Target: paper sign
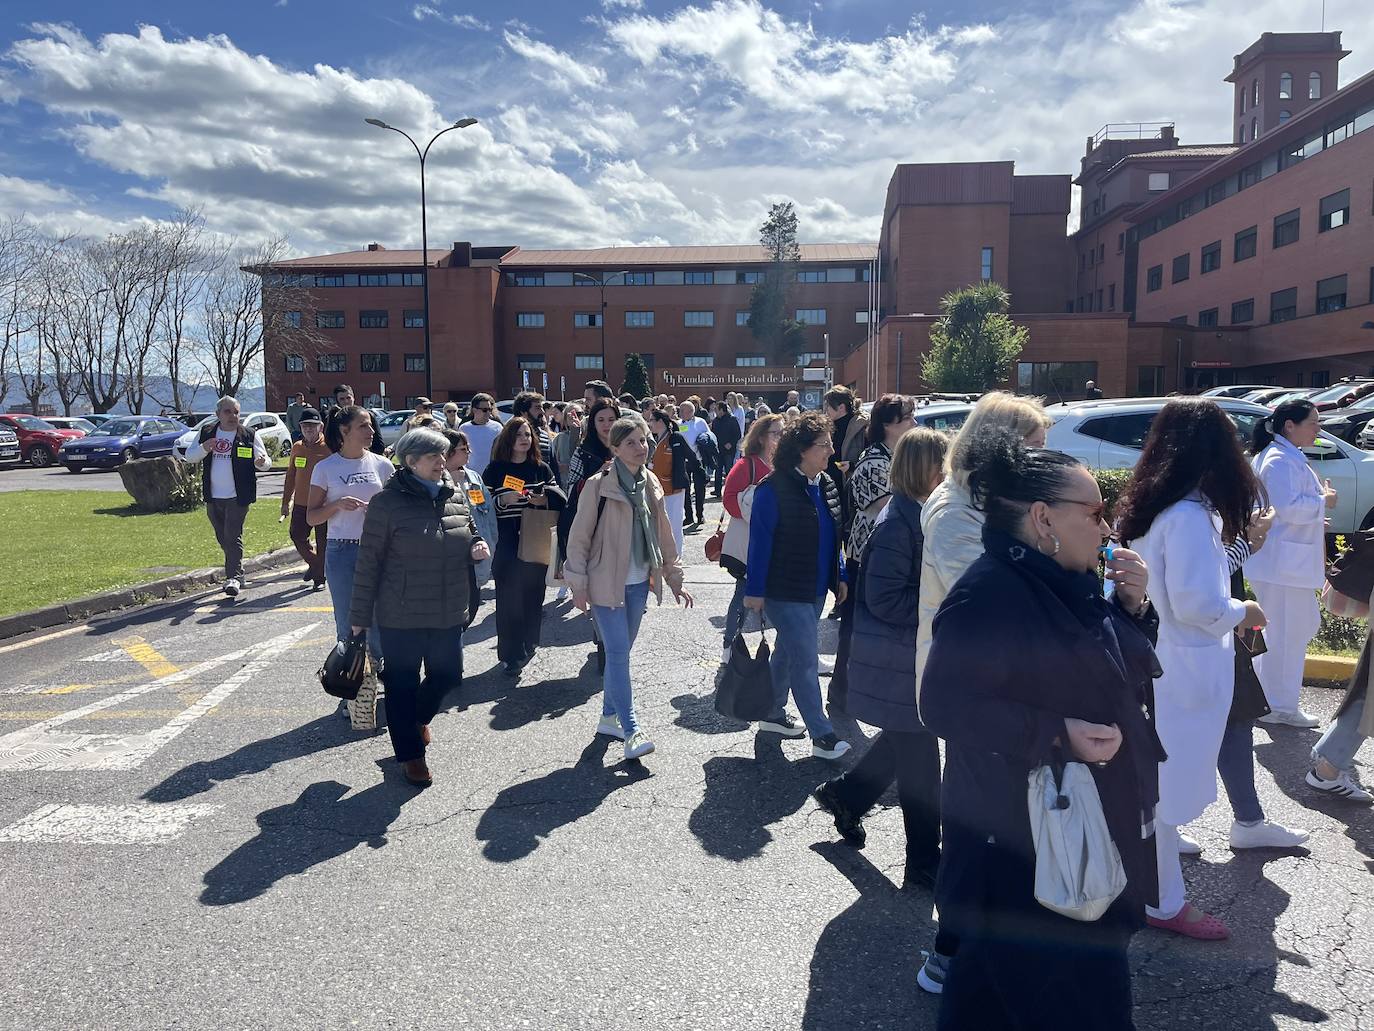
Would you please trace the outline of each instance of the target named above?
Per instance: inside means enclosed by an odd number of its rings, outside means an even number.
[[[515,491],[522,491],[525,486],[525,481],[510,475],[506,475],[502,485],[504,489]]]
[[[297,456],[294,460],[295,467],[301,469],[305,468],[308,459],[304,456]]]
[[[236,455],[240,458],[251,459],[253,456],[253,450],[251,446],[239,446],[236,451]]]
[[[468,496],[471,505],[481,505],[485,500],[483,492],[479,489],[468,489]]]

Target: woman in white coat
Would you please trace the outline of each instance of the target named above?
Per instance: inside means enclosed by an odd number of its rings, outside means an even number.
[[[1234,632],[1238,626],[1262,627],[1265,615],[1258,604],[1231,598],[1229,565],[1223,546],[1243,533],[1263,494],[1226,415],[1211,400],[1191,399],[1168,402],[1154,420],[1130,485],[1120,503],[1118,531],[1150,569],[1150,594],[1160,621],[1156,651],[1163,673],[1155,685],[1155,726],[1168,758],[1160,766],[1156,830],[1159,882],[1159,905],[1147,911],[1150,925],[1205,941],[1230,937],[1225,923],[1188,903],[1179,856],[1179,827],[1198,817],[1216,798],[1217,761],[1232,701],[1235,678]]]
[[[1321,624],[1316,592],[1323,586],[1325,571],[1325,512],[1337,503],[1337,491],[1318,481],[1302,450],[1315,442],[1319,429],[1318,409],[1306,399],[1286,402],[1256,426],[1253,439],[1254,467],[1277,514],[1264,549],[1249,560],[1245,570],[1254,593],[1272,622],[1266,640],[1268,650],[1253,663],[1271,710],[1260,722],[1315,729],[1320,721],[1300,709],[1299,702],[1307,646]]]

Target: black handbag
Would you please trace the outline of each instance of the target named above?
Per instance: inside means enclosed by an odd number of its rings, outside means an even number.
[[[762,638],[756,653],[751,655],[744,633],[739,633],[733,642],[731,654],[716,691],[714,706],[718,714],[743,722],[755,722],[766,719],[773,714],[776,706],[769,662],[771,653],[767,640]]]
[[[1362,531],[1345,535],[1349,549],[1340,554],[1327,568],[1327,582],[1339,593],[1357,601],[1366,601],[1374,591],[1374,532]]]
[[[350,702],[356,699],[363,683],[366,657],[366,632],[350,635],[347,640],[339,642],[331,649],[317,675],[326,693]]]

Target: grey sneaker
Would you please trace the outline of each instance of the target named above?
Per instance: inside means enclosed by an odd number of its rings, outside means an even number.
[[[920,988],[929,993],[938,995],[942,993],[952,957],[943,956],[937,952],[929,952],[917,975],[917,982]]]
[[[624,751],[625,760],[636,759],[655,751],[655,745],[642,730],[637,730],[625,740]]]
[[[1335,779],[1327,780],[1323,778],[1313,769],[1307,773],[1305,780],[1309,786],[1321,792],[1361,803],[1368,803],[1374,800],[1374,795],[1364,788],[1350,771],[1341,770]]]
[[[223,592],[230,597],[236,597],[242,589],[243,585],[241,577],[234,577],[226,579],[223,588]]]
[[[601,717],[596,729],[596,734],[608,736],[621,741],[625,741],[625,734],[618,717],[614,714]]]
[[[850,751],[851,747],[849,743],[832,732],[819,738],[813,739],[812,752],[813,757],[829,759],[836,759]]]
[[[791,738],[797,738],[805,736],[806,730],[789,714],[784,712],[780,717],[761,721],[757,725],[759,731],[775,733]]]

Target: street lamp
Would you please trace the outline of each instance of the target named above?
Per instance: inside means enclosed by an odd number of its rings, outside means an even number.
[[[573,273],[574,279],[582,278],[598,286],[600,294],[601,356],[603,377],[606,376],[606,305],[605,294],[606,280],[617,276],[624,277],[631,273],[627,269],[598,278],[586,273],[578,272]]]
[[[366,118],[365,122],[376,127],[396,132],[405,137],[414,147],[420,162],[421,205],[422,213],[422,278],[424,313],[424,344],[426,397],[433,397],[429,291],[428,284],[427,223],[425,184],[425,163],[430,148],[439,137],[452,130],[466,128],[476,124],[478,119],[468,117],[457,121],[434,135],[422,150],[416,142],[408,133],[376,118]]]

